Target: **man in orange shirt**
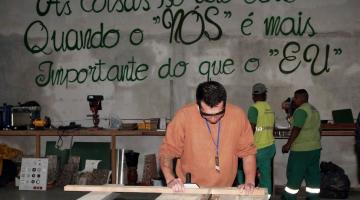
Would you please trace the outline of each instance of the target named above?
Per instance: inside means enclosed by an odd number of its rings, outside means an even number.
[[[168,125],[166,135],[160,149],[159,155],[160,159],[160,166],[167,182],[167,186],[178,192],[184,191],[185,174],[190,173],[192,178],[192,183],[207,187],[231,187],[237,174],[238,157],[242,158],[245,176],[245,183],[239,186],[240,190],[244,190],[248,193],[252,192],[254,188],[256,168],[256,148],[254,144],[252,129],[246,115],[242,109],[226,102],[227,95],[224,86],[217,82],[213,81],[200,83],[196,91],[196,103],[186,105],[177,112],[172,120]],[[176,176],[173,172],[173,160],[177,157],[176,170]]]

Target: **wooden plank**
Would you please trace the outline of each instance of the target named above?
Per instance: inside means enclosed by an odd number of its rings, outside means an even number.
[[[320,131],[322,137],[323,136],[355,136],[355,129],[340,129],[334,130],[324,129]],[[276,139],[287,139],[290,135],[290,130],[288,129],[281,129],[283,130],[278,129],[276,131],[275,129],[274,135]]]
[[[36,134],[35,145],[35,156],[36,158],[40,158],[41,150],[41,139],[39,134]]]
[[[256,196],[226,195],[222,195],[200,194],[161,194],[154,200],[268,200],[266,196]],[[119,193],[101,192],[91,192],[77,199],[78,200],[110,200],[119,199],[127,199],[126,197],[122,197]],[[145,197],[141,199],[147,199],[147,197]],[[139,196],[142,194],[138,194]]]
[[[224,195],[196,194],[161,194],[154,200],[268,200],[266,196],[240,196],[228,195]],[[91,192],[77,199],[78,200],[111,200],[118,199],[119,197],[118,193],[96,192]]]
[[[197,194],[162,194],[155,199],[157,200],[208,200],[210,196],[210,194],[205,194],[201,195]]]
[[[321,133],[322,136],[355,136],[355,131],[349,130],[322,130]]]
[[[164,136],[166,131],[152,131],[130,130],[106,130],[108,129],[101,130],[91,131],[87,129],[81,129],[79,130],[68,130],[64,132],[63,131],[51,130],[8,130],[6,131],[0,130],[0,136],[58,136],[110,136],[114,135],[119,136]],[[321,129],[321,136],[355,136],[355,128],[340,127],[337,129]],[[280,129],[275,129],[275,136],[279,139],[283,139],[280,137],[288,137],[289,132],[282,136],[278,134]],[[281,131],[290,131],[287,129],[281,129]]]
[[[125,192],[148,193],[162,193],[166,194],[170,193],[171,194],[175,193],[171,189],[167,187],[155,186],[123,186],[112,184],[106,185],[68,185],[64,187],[64,191],[85,191],[108,192]],[[245,195],[245,192],[241,191],[235,187],[213,188],[205,188],[204,187],[195,189],[193,188],[186,188],[182,194],[216,194],[237,195]],[[256,188],[250,196],[262,196],[267,195],[266,189],[262,188]]]
[[[328,123],[326,124],[321,124],[321,130],[355,130],[356,128],[356,124],[354,123],[336,123],[332,124]]]
[[[161,194],[160,196],[155,199],[158,200],[267,200],[269,199],[265,196],[254,196],[234,195],[217,195],[205,194],[201,195],[197,194]]]
[[[163,136],[165,135],[165,131],[158,131],[136,130],[119,130],[109,129],[93,130],[86,128],[82,128],[84,129],[74,130],[68,130],[64,131],[56,130],[9,130],[3,131],[5,130],[0,130],[0,136],[38,136],[36,135],[43,136],[110,136],[114,135],[119,136]]]

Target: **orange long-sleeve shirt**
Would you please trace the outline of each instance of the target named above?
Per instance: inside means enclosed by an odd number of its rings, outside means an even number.
[[[185,173],[191,173],[192,178],[192,182],[204,187],[231,187],[236,175],[238,164],[238,157],[242,157],[256,154],[256,148],[254,144],[253,135],[250,123],[242,109],[236,106],[229,104],[226,105],[226,111],[224,116],[220,122],[220,138],[219,145],[220,173],[216,171],[215,166],[216,148],[215,144],[217,140],[218,130],[218,124],[210,124],[211,137],[205,121],[201,116],[197,104],[189,104],[178,111],[172,120],[168,125],[166,135],[160,148],[159,157],[168,157],[179,158],[176,167],[176,173],[178,177],[185,181]],[[164,171],[165,178],[169,179],[172,175]]]

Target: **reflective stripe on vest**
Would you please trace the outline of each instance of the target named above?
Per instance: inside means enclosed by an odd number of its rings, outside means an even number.
[[[306,187],[306,192],[314,194],[319,194],[320,192],[320,188],[314,188]]]
[[[297,194],[299,190],[300,189],[292,189],[286,186],[285,189],[286,192],[292,194]]]
[[[265,127],[267,126],[263,127],[259,127],[257,125],[255,130],[258,132],[260,132],[264,130],[273,130],[274,127]]]

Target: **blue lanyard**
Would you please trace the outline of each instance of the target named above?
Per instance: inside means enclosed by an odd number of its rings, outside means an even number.
[[[217,125],[218,123],[217,137],[216,144],[211,134],[211,130],[209,124],[209,122],[205,119],[204,119],[206,123],[208,130],[209,133],[213,143],[215,145],[216,149],[216,154],[217,158],[219,155],[219,151],[220,135],[221,125],[221,121],[218,122]]]

